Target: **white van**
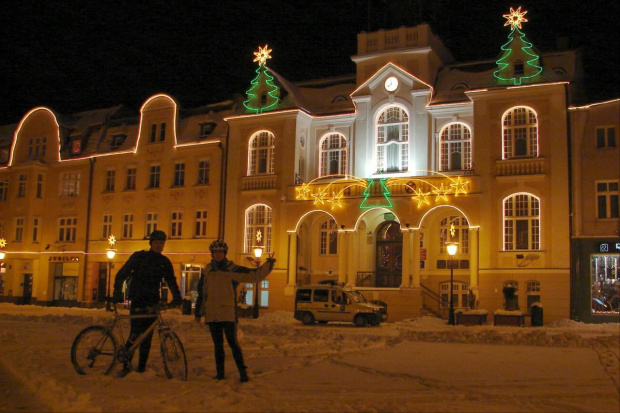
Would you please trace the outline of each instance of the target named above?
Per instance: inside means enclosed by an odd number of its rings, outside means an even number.
[[[386,307],[375,304],[369,302],[358,292],[346,287],[341,283],[330,281],[316,285],[298,287],[296,292],[294,317],[307,325],[317,322],[321,323],[334,322],[353,322],[356,326],[377,325],[387,320],[387,314]]]

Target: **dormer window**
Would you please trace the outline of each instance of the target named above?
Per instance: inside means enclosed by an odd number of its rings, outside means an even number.
[[[81,153],[82,151],[82,140],[80,139],[74,139],[71,144],[71,154],[73,155],[77,155]]]
[[[216,126],[216,122],[208,122],[204,123],[200,123],[200,138],[203,139],[208,138],[211,133],[212,133]]]
[[[120,147],[124,142],[125,139],[127,135],[121,134],[117,135],[112,136],[111,145],[111,149],[116,149]]]
[[[514,76],[520,76],[524,74],[524,65],[522,60],[518,59],[519,60],[515,60],[514,65]]]

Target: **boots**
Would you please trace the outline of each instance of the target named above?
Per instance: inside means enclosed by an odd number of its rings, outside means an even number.
[[[243,366],[245,367],[243,367],[239,369],[240,377],[240,381],[241,383],[250,381],[247,373],[247,367]]]
[[[225,359],[217,357],[219,358],[216,358],[216,376],[214,376],[214,379],[220,381],[218,380],[223,380],[225,377],[225,367],[224,360]]]

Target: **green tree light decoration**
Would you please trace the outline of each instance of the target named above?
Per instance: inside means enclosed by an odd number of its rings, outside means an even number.
[[[255,113],[261,113],[276,108],[279,102],[279,88],[273,82],[274,77],[270,75],[266,64],[266,60],[271,58],[270,54],[272,50],[268,48],[268,44],[262,48],[259,46],[258,52],[254,52],[255,57],[254,62],[258,62],[259,66],[256,71],[257,75],[251,82],[251,88],[246,91],[248,99],[242,103],[248,111]]]
[[[508,37],[509,41],[502,46],[503,53],[500,59],[497,60],[498,70],[494,72],[494,76],[501,81],[509,82],[515,85],[520,85],[523,81],[534,77],[542,72],[542,68],[539,64],[539,56],[535,54],[532,48],[532,44],[526,40],[525,34],[518,29],[522,29],[522,23],[528,21],[524,16],[528,11],[521,12],[521,6],[515,10],[511,7],[509,14],[502,15],[508,20],[503,26],[511,25],[511,32]]]
[[[391,208],[393,205],[389,197],[391,193],[387,187],[385,181],[386,183],[386,178],[380,178],[379,181],[380,184],[383,189],[382,194],[386,202],[387,203],[381,203],[378,205],[367,205],[367,201],[371,194],[371,189],[376,181],[370,178],[366,180],[370,183],[365,189],[363,193],[364,198],[359,208],[362,209],[366,209],[378,207],[384,207]]]

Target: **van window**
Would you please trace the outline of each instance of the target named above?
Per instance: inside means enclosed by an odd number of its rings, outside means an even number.
[[[314,301],[317,302],[328,302],[328,296],[329,291],[328,290],[320,289],[316,289],[314,293]]]
[[[298,289],[296,295],[296,300],[299,302],[311,302],[311,290],[309,289]]]

